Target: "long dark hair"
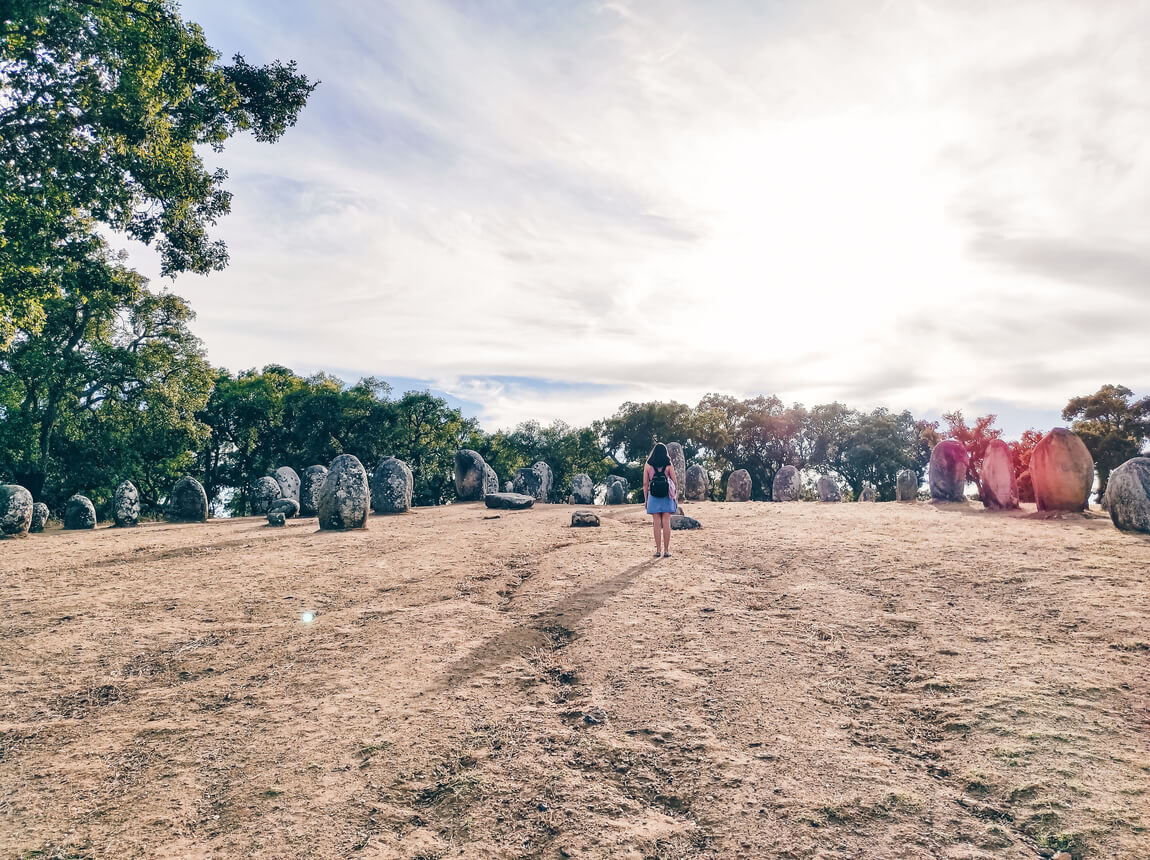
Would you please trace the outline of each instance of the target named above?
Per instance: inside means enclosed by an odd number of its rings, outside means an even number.
[[[655,468],[667,468],[671,463],[665,443],[656,443],[651,452],[646,463]]]

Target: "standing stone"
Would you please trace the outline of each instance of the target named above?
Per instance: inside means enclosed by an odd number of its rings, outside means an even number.
[[[498,476],[494,469],[490,465],[484,462],[484,493],[495,493],[500,491],[500,484]]]
[[[981,479],[982,490],[981,500],[986,508],[995,510],[1019,509],[1019,500],[1012,455],[1009,446],[1000,439],[993,439],[988,445],[983,460]]]
[[[42,532],[50,518],[50,512],[48,506],[44,503],[38,502],[33,505],[31,522],[29,532]]]
[[[71,530],[78,530],[93,529],[96,524],[96,513],[92,502],[85,496],[77,494],[67,499],[63,520],[63,528]]]
[[[609,475],[606,480],[605,504],[610,505],[621,505],[626,503],[627,495],[629,491],[629,483],[625,478],[615,475]]]
[[[1032,452],[1030,470],[1038,511],[1083,511],[1087,509],[1090,491],[1094,480],[1094,467],[1092,457],[1081,438],[1065,428],[1055,428],[1040,440]]]
[[[506,493],[510,493],[514,492],[514,485],[513,481],[509,480],[502,483],[502,492]]]
[[[906,469],[899,472],[896,479],[896,500],[900,502],[913,502],[917,500],[919,484],[919,478],[917,473],[913,470]]]
[[[822,475],[817,479],[816,486],[817,493],[820,502],[831,503],[841,502],[841,493],[840,489],[835,481],[826,475]]]
[[[461,501],[481,501],[485,495],[486,489],[487,465],[479,453],[469,449],[461,449],[455,456],[455,473],[454,480],[457,499]]]
[[[371,484],[371,509],[378,514],[405,513],[411,508],[413,493],[413,475],[409,467],[403,461],[393,457],[389,457],[379,463],[374,472]]]
[[[578,510],[572,513],[571,523],[571,527],[596,527],[600,526],[599,516],[592,511],[586,510]]]
[[[301,480],[299,475],[293,468],[286,466],[280,466],[275,472],[273,476],[279,486],[281,498],[290,498],[299,501],[300,497]]]
[[[272,502],[268,510],[269,515],[274,513],[282,515],[286,519],[295,518],[299,512],[299,504],[294,498],[280,498]]]
[[[131,481],[124,481],[114,490],[113,503],[113,522],[116,527],[133,527],[138,525],[140,513],[140,503],[138,490]]]
[[[750,473],[745,469],[739,469],[731,474],[728,479],[725,499],[729,502],[745,502],[750,501],[752,488]]]
[[[968,456],[962,444],[955,440],[945,440],[938,443],[932,452],[930,461],[929,482],[931,498],[933,502],[964,502],[968,460]]]
[[[594,487],[591,478],[586,473],[580,473],[573,476],[571,488],[572,503],[579,505],[590,505],[594,504]]]
[[[1111,473],[1105,494],[1108,509],[1114,525],[1120,530],[1150,533],[1150,457],[1137,457],[1126,461]]]
[[[674,473],[677,487],[682,486],[686,479],[687,466],[682,445],[677,442],[671,442],[666,444],[668,453]]]
[[[189,476],[184,476],[175,483],[168,500],[166,518],[172,522],[205,522],[208,518],[208,501],[204,487],[195,479]]]
[[[365,528],[367,520],[370,500],[370,493],[368,475],[361,462],[355,456],[345,454],[337,457],[332,463],[321,490],[318,510],[319,526],[320,530],[343,530]],[[481,470],[478,478],[483,479]]]
[[[868,484],[865,484],[862,488],[857,501],[862,502],[877,502],[877,494],[875,488]]]
[[[258,479],[253,485],[251,491],[251,514],[257,516],[265,515],[269,511],[271,504],[282,496],[282,491],[279,483],[274,477],[266,476]]]
[[[305,470],[301,478],[300,491],[300,515],[307,517],[315,516],[318,512],[319,494],[328,473],[327,467],[320,465],[312,465]]]
[[[34,505],[32,495],[25,487],[13,484],[2,484],[0,488],[0,538],[13,537],[25,537],[33,527]]]
[[[685,478],[685,499],[692,501],[702,501],[706,499],[709,486],[709,478],[707,472],[702,466],[696,464],[687,467]]]
[[[538,461],[530,467],[524,467],[517,470],[514,477],[514,493],[530,496],[539,501],[545,502],[549,499],[552,487],[553,478],[551,468],[543,461]]]
[[[792,465],[785,465],[779,470],[774,479],[772,487],[772,499],[776,502],[795,502],[800,501],[801,481],[798,469]]]

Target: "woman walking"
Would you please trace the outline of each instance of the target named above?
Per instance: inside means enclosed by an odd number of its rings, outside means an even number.
[[[665,444],[656,443],[644,467],[644,481],[643,486],[646,503],[646,511],[653,516],[653,525],[655,544],[655,557],[670,557],[670,516],[677,511],[676,495],[677,491],[675,474]]]

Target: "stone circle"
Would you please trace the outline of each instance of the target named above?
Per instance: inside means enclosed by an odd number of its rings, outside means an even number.
[[[300,515],[307,517],[316,516],[318,512],[319,500],[319,494],[328,473],[327,467],[320,465],[313,465],[306,468],[301,478],[299,499],[300,503]]]
[[[411,508],[413,493],[413,473],[406,463],[394,457],[388,457],[378,464],[373,474],[371,484],[371,509],[378,514],[405,513]]]
[[[336,457],[331,464],[320,493],[318,509],[319,529],[324,530],[344,530],[364,528],[367,522],[370,502],[370,490],[367,472],[358,458],[353,455],[345,454]]]
[[[727,502],[746,502],[750,501],[752,489],[751,474],[745,469],[740,469],[733,472],[728,478],[725,497]]]
[[[175,483],[168,500],[166,518],[173,522],[205,522],[208,518],[208,502],[205,490],[201,483],[191,476],[184,476]]]
[[[83,530],[96,528],[96,514],[93,503],[87,497],[80,494],[76,494],[69,498],[66,503],[63,520],[63,528],[70,530]]]
[[[968,459],[965,448],[957,440],[943,440],[936,445],[931,454],[929,480],[931,499],[935,502],[964,502]]]
[[[1019,499],[1012,454],[1008,445],[1000,439],[992,439],[988,445],[983,460],[981,472],[981,500],[986,508],[994,510],[1019,509]]]
[[[772,500],[776,502],[796,502],[800,500],[801,486],[801,477],[797,468],[792,465],[784,465],[776,474],[772,484]]]
[[[1088,509],[1089,496],[1094,480],[1094,466],[1092,458],[1082,439],[1076,434],[1064,428],[1055,428],[1043,437],[1035,447],[1031,455],[1030,472],[1038,511],[1055,511],[1078,512]]]
[[[31,531],[34,515],[34,504],[32,495],[25,487],[14,484],[0,484],[0,537],[24,537]]]
[[[116,527],[133,527],[138,525],[140,513],[140,503],[138,490],[131,481],[125,481],[116,487],[113,497],[113,522]]]

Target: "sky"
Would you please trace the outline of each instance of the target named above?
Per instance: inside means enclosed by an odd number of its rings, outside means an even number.
[[[350,381],[369,374],[442,393],[492,431],[528,419],[580,424],[612,414],[623,401],[676,400],[694,405],[707,392],[900,409],[931,417],[959,407],[968,415],[996,412],[1007,435],[1058,425],[1066,400],[1112,382],[1150,394],[1150,0],[873,0],[676,0],[603,2],[482,0],[400,2],[185,0],[180,9],[226,57],[240,51],[251,63],[293,58],[304,73],[321,81],[296,125],[274,146],[238,138],[204,160],[228,170],[234,209],[215,230],[229,246],[230,266],[207,277],[181,275],[169,288],[190,300],[211,361],[233,370],[279,363],[305,374],[324,369]],[[133,246],[133,264],[158,278],[154,253]]]

